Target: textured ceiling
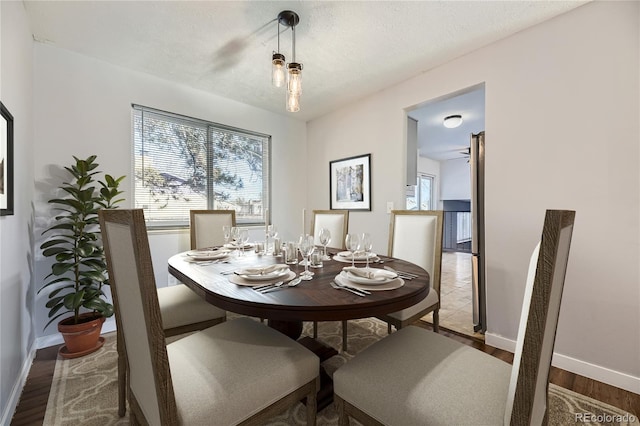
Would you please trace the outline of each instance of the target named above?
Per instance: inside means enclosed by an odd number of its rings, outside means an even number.
[[[445,62],[583,4],[575,1],[337,1],[69,1],[24,1],[35,40],[157,76],[271,111],[286,114],[284,89],[273,89],[270,84],[271,52],[276,49],[276,17],[280,11],[289,9],[299,13],[300,23],[296,28],[296,59],[304,65],[301,111],[290,115],[301,120],[313,119],[341,106],[428,70]],[[281,52],[291,58],[291,32],[281,34]]]

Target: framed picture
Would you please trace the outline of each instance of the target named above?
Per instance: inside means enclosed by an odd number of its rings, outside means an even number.
[[[361,210],[371,210],[371,170],[370,166],[371,158],[371,154],[364,155],[336,160],[330,162],[330,209]]]
[[[0,112],[2,117],[0,120],[0,216],[9,215],[14,215],[13,180],[13,117],[6,107],[0,101]]]

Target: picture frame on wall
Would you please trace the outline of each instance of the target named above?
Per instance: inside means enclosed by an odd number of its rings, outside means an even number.
[[[4,104],[0,101],[0,114],[2,118],[0,120],[0,216],[13,215],[14,213],[13,156],[13,138],[14,134],[13,117]]]
[[[371,154],[362,155],[330,161],[330,209],[347,210],[360,210],[371,211]]]

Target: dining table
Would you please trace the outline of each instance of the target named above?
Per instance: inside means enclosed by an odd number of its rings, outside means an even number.
[[[268,325],[295,339],[318,355],[322,362],[339,352],[309,336],[300,339],[303,321],[337,321],[378,316],[401,310],[414,305],[427,297],[430,289],[430,277],[424,269],[412,263],[400,259],[376,255],[371,257],[369,266],[373,271],[377,268],[401,271],[404,278],[398,277],[386,286],[356,286],[360,288],[367,288],[369,294],[362,296],[347,290],[334,288],[331,283],[336,281],[345,282],[339,275],[344,276],[343,268],[352,266],[351,260],[339,255],[337,249],[330,251],[331,260],[323,260],[322,267],[309,268],[314,274],[311,280],[301,282],[294,287],[283,287],[267,293],[258,292],[254,287],[277,281],[287,282],[301,274],[306,268],[299,263],[287,265],[289,269],[286,273],[270,280],[246,281],[241,273],[247,268],[266,268],[272,265],[284,264],[283,257],[270,254],[259,254],[252,250],[233,250],[226,256],[197,257],[193,255],[210,251],[218,253],[217,248],[206,248],[179,253],[168,259],[168,272],[210,303],[221,309],[239,314],[268,320]],[[318,410],[332,402],[332,381],[325,372],[321,371],[322,390],[318,393]],[[353,264],[360,269],[366,267],[362,259]]]

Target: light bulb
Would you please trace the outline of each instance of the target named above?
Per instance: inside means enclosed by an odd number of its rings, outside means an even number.
[[[278,53],[274,53],[272,59],[272,82],[275,87],[283,87],[285,80],[285,59],[284,55]]]
[[[288,93],[299,96],[302,92],[302,77],[301,73],[302,69],[302,65],[297,63],[290,63],[288,66]]]
[[[298,112],[300,109],[300,99],[299,95],[295,95],[290,93],[287,94],[286,105],[286,110],[290,112]]]

